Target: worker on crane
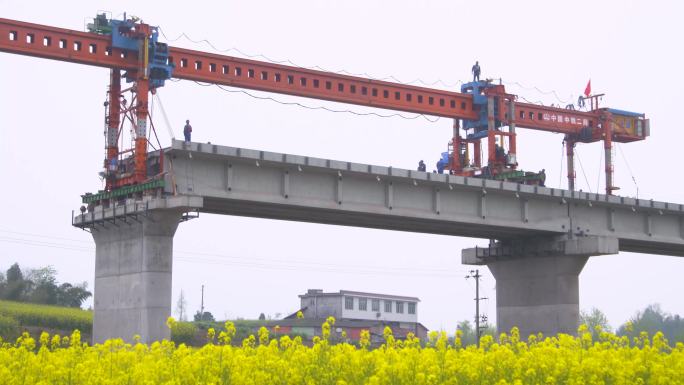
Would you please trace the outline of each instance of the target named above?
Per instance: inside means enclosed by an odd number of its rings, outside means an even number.
[[[585,99],[581,94],[578,98],[578,107],[579,109],[583,109],[585,106]]]
[[[496,160],[500,162],[504,162],[506,158],[506,153],[505,149],[497,144],[495,144],[495,156]]]
[[[481,70],[478,61],[477,60],[474,66],[473,64],[472,70],[471,70],[473,74],[473,80],[474,82],[480,80],[480,74]]]
[[[184,131],[183,131],[185,139],[186,142],[190,142],[191,140],[192,127],[189,122],[189,120],[186,120],[186,124],[184,127]]]

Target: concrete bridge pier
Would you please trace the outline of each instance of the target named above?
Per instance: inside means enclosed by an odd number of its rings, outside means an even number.
[[[522,338],[541,332],[545,335],[554,335],[558,333],[575,334],[579,323],[579,275],[590,256],[613,254],[618,253],[618,239],[598,237],[582,237],[576,238],[557,237],[546,239],[527,239],[496,243],[486,248],[472,248],[463,250],[463,262],[467,264],[487,265],[496,280],[496,315],[498,332],[510,332],[511,327],[518,326]]]
[[[122,338],[130,343],[135,335],[139,335],[145,344],[171,337],[165,321],[171,314],[173,237],[178,225],[189,207],[186,196],[184,199],[154,199],[144,203],[138,202],[108,208],[96,207],[91,211],[75,218],[74,225],[89,229],[96,243],[96,253],[94,297],[93,343],[101,343],[110,338]]]

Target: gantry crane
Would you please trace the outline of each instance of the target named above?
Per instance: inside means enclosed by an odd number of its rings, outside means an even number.
[[[650,134],[649,120],[642,114],[608,108],[598,108],[598,98],[592,97],[589,112],[518,102],[516,96],[506,92],[504,86],[488,80],[463,84],[459,93],[370,79],[172,47],[158,41],[158,28],[144,23],[136,18],[113,20],[99,14],[88,27],[89,33],[0,18],[0,51],[108,68],[111,72],[107,105],[105,161],[103,175],[106,179],[105,192],[84,198],[88,202],[129,193],[160,188],[163,159],[157,159],[154,165],[149,164],[148,156],[149,136],[148,123],[153,128],[148,111],[148,97],[171,78],[181,79],[422,114],[454,119],[453,136],[440,160],[441,167],[453,174],[538,184],[544,180],[539,174],[517,171],[516,128],[525,128],[564,134],[568,168],[568,187],[574,189],[574,148],[577,143],[604,142],[606,194],[612,194],[615,189],[613,175],[612,143],[643,140]],[[134,146],[128,150],[119,145],[123,124],[127,119],[134,128]],[[487,148],[486,164],[482,158],[482,142]],[[121,78],[131,85],[122,89]],[[130,102],[123,95],[131,92]]]

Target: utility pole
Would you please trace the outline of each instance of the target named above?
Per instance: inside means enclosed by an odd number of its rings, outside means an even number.
[[[474,270],[471,270],[469,275],[466,275],[465,279],[471,278],[475,278],[475,285],[476,293],[475,300],[476,304],[475,319],[475,334],[477,347],[479,348],[480,344],[481,327],[480,326],[480,319],[486,323],[487,321],[487,316],[484,315],[480,316],[479,305],[481,300],[489,299],[486,297],[480,297],[479,292],[479,281],[482,276],[479,274],[479,270],[478,269]]]
[[[203,321],[204,319],[204,285],[202,285],[201,288],[201,300],[200,317],[200,321]]]

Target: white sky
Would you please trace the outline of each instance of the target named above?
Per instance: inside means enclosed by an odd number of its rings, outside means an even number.
[[[570,2],[528,1],[232,1],[189,3],[184,7],[156,1],[68,1],[0,0],[0,17],[80,30],[98,10],[109,10],[115,17],[125,11],[162,28],[170,39],[184,32],[194,40],[207,39],[218,48],[236,47],[247,53],[262,53],[274,59],[288,59],[302,65],[411,80],[468,81],[473,61],[480,60],[482,75],[554,91],[564,100],[575,100],[591,77],[593,92],[606,92],[605,106],[646,113],[651,120],[651,137],[642,142],[622,145],[616,153],[615,178],[621,194],[634,197],[637,193],[628,165],[638,184],[640,198],[684,203],[681,174],[681,101],[683,57],[681,47],[683,6],[678,1],[574,1]],[[200,219],[181,224],[176,234],[173,279],[174,302],[183,288],[192,312],[199,308],[201,284],[206,286],[205,307],[219,318],[256,318],[260,312],[273,315],[297,310],[300,294],[313,287],[331,291],[343,289],[415,296],[421,298],[418,319],[429,328],[453,331],[458,321],[474,316],[474,283],[463,278],[471,267],[460,264],[460,249],[487,242],[483,240],[203,214]],[[105,69],[0,53],[0,198],[5,203],[0,228],[0,270],[17,261],[24,267],[56,266],[61,281],[94,281],[94,245],[88,233],[70,227],[70,210],[80,207],[80,194],[102,188],[98,174],[104,154],[103,106],[110,73]],[[170,82],[159,92],[178,138],[185,120],[191,119],[195,141],[413,169],[420,158],[432,166],[451,136],[451,122],[365,117],[281,105],[186,82]],[[580,308],[600,307],[616,327],[649,303],[660,303],[665,311],[684,314],[684,259],[622,252],[618,255],[590,259],[580,278]],[[545,168],[551,188],[567,185],[561,174],[561,136],[519,129],[518,160],[523,169],[535,171]],[[601,143],[578,147],[586,182],[578,163],[578,189],[603,191],[603,177],[599,174]],[[553,96],[512,84],[506,90],[532,101],[559,104]],[[483,294],[492,298],[482,306],[492,320],[495,316],[495,281],[484,267]],[[360,107],[275,95],[278,100],[359,111],[370,111]],[[170,45],[212,51],[206,44],[195,44],[182,38]],[[163,119],[155,119],[164,146],[170,142]]]

